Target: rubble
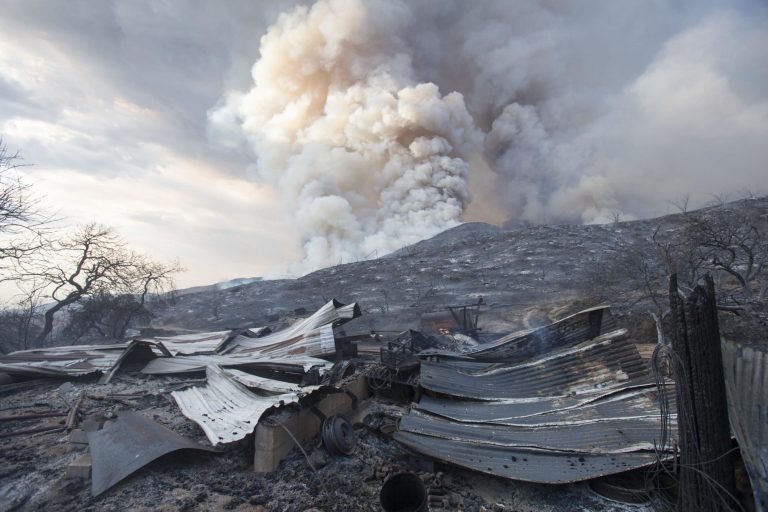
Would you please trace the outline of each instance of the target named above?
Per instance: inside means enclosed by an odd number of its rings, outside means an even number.
[[[675,415],[661,416],[662,397],[673,396],[673,383],[655,380],[641,344],[616,324],[607,305],[590,308],[547,325],[513,333],[486,333],[478,326],[478,311],[462,306],[449,312],[452,323],[435,314],[424,320],[429,330],[349,335],[341,327],[362,314],[357,304],[343,305],[332,299],[315,313],[285,329],[254,328],[139,339],[122,345],[74,347],[29,351],[0,356],[0,369],[17,378],[44,377],[76,379],[59,388],[48,388],[65,407],[35,408],[0,415],[0,436],[73,430],[65,440],[75,451],[83,448],[78,422],[87,436],[90,453],[50,465],[74,480],[90,477],[92,496],[117,504],[107,491],[161,456],[190,449],[210,452],[213,466],[230,478],[231,457],[253,448],[252,476],[273,483],[273,471],[304,489],[296,502],[323,510],[343,510],[333,498],[345,489],[374,504],[379,489],[407,473],[429,481],[414,506],[450,510],[507,510],[498,496],[487,502],[452,480],[452,475],[483,475],[496,485],[569,484],[656,466],[674,458]],[[250,480],[249,495],[241,495],[222,508],[260,506],[273,511],[279,486],[269,491],[260,480]],[[36,504],[34,491],[17,483],[0,486],[0,497],[17,496],[8,502]],[[212,486],[180,500],[188,506],[212,509]],[[0,385],[0,393],[32,393],[34,384],[43,388],[54,381],[41,378],[26,388],[17,384]],[[214,471],[191,461],[188,471]],[[382,491],[381,503],[386,510],[392,494]],[[577,502],[602,499],[579,492]],[[349,481],[333,489],[328,479],[339,483],[347,472]],[[15,421],[56,421],[32,426]],[[99,418],[112,422],[99,431]],[[358,352],[358,344],[378,349]],[[91,381],[101,372],[101,385]]]

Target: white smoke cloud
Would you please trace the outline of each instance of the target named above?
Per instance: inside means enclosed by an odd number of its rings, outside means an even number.
[[[687,194],[700,204],[712,194],[743,189],[767,190],[768,132],[768,33],[765,10],[749,2],[733,2],[728,10],[707,1],[595,1],[586,6],[548,0],[466,2],[454,0],[405,2],[374,0],[320,0],[310,7],[300,6],[283,13],[262,38],[250,91],[228,91],[220,105],[209,112],[210,132],[219,143],[233,147],[245,140],[256,157],[256,178],[276,186],[293,213],[305,247],[306,259],[299,271],[385,253],[461,222],[465,212],[481,220],[498,220],[500,211],[507,222],[605,222],[618,213],[625,219],[663,213],[668,200]],[[469,210],[471,182],[475,202]]]
[[[470,200],[467,176],[469,169],[466,158],[481,146],[481,137],[459,93],[442,94],[434,83],[418,83],[405,42],[397,34],[411,21],[404,3],[328,0],[283,14],[261,40],[260,57],[252,69],[254,87],[245,94],[231,94],[223,105],[210,114],[211,123],[222,135],[232,135],[232,119],[237,121],[258,158],[257,173],[260,178],[277,186],[293,211],[305,245],[307,269],[384,253],[434,234],[459,222]]]

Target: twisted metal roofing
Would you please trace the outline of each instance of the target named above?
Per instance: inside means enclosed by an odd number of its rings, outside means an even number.
[[[524,363],[516,364],[498,363],[494,364],[459,361],[434,362],[425,360],[421,366],[421,385],[426,389],[437,393],[480,400],[494,400],[546,396],[553,397],[575,395],[616,386],[648,375],[649,370],[634,344],[622,338],[609,337],[607,339],[545,355]]]

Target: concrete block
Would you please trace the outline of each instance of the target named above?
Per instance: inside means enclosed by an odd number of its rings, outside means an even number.
[[[322,422],[318,415],[308,408],[304,408],[290,415],[282,415],[259,422],[254,432],[254,472],[264,474],[274,471],[282,460],[296,447],[296,443],[286,431],[286,429],[301,443],[308,441],[319,434]],[[351,412],[354,406],[369,396],[367,382],[364,376],[360,376],[342,388],[342,392],[330,394],[314,406],[326,417]]]
[[[91,456],[89,452],[79,457],[67,466],[66,473],[66,478],[73,478],[88,479],[91,475]]]

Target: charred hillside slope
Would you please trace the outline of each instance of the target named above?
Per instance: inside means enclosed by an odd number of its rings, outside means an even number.
[[[699,235],[695,227],[707,218],[718,226],[730,223],[736,227],[750,219],[756,223],[763,250],[768,233],[768,197],[738,201],[693,212],[673,214],[655,219],[599,225],[573,225],[500,228],[482,223],[466,223],[381,258],[323,269],[296,279],[259,281],[231,288],[180,294],[173,304],[158,312],[151,327],[172,330],[215,330],[220,328],[275,324],[301,314],[301,308],[311,312],[333,297],[345,302],[358,301],[365,316],[354,324],[355,329],[399,330],[417,326],[420,315],[449,305],[475,303],[482,297],[484,305],[480,323],[486,331],[501,331],[534,325],[598,303],[609,302],[619,314],[649,319],[645,312],[657,310],[653,297],[664,305],[667,269],[674,266],[686,273],[685,261],[693,258],[690,238]],[[738,282],[721,270],[720,287],[737,291]],[[699,250],[698,272],[706,271],[707,256]],[[759,289],[768,269],[764,269],[753,284]],[[768,249],[760,257],[768,260]]]

